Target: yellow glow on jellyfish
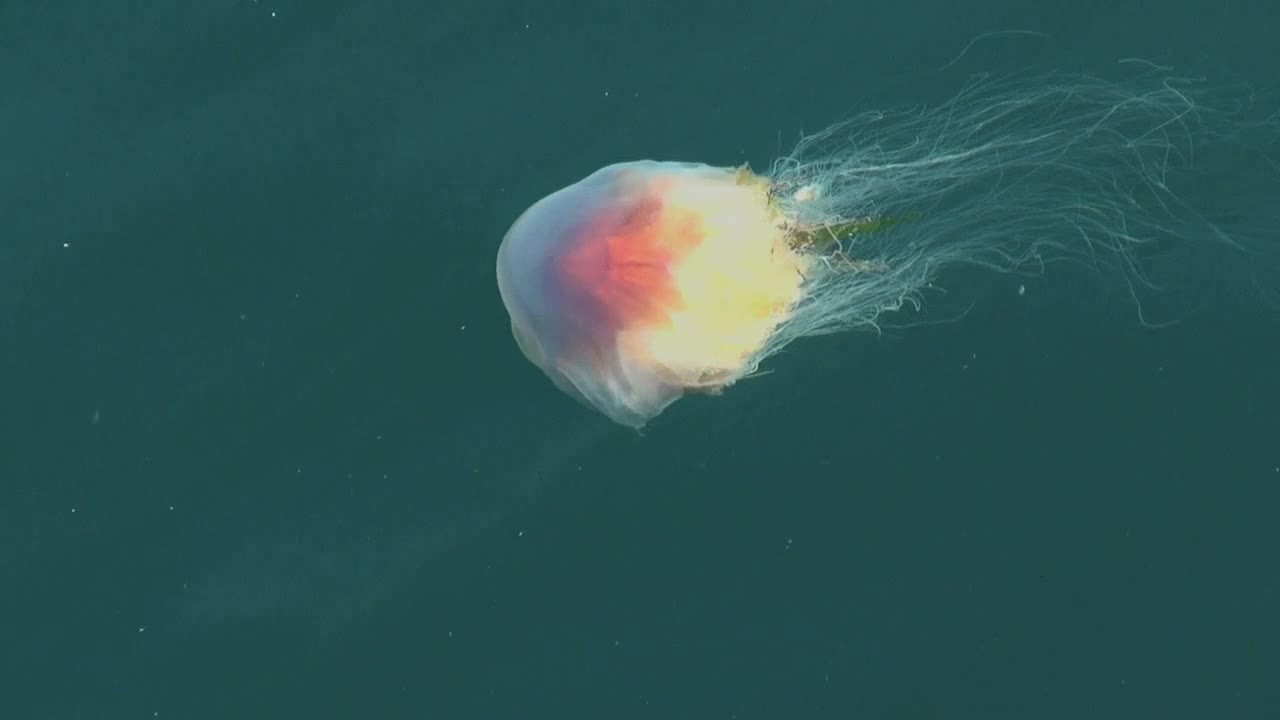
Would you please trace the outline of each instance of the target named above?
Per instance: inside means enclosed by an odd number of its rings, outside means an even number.
[[[793,250],[783,221],[769,202],[769,182],[747,171],[695,164],[642,161],[608,166],[534,204],[514,223],[498,251],[498,284],[518,342],[525,355],[566,392],[622,424],[639,428],[688,391],[716,392],[755,370],[764,347],[801,297],[805,273],[813,259]]]
[[[977,78],[948,102],[899,112],[868,112],[809,136],[762,174],[739,168],[647,160],[610,165],[536,202],[511,226],[497,253],[497,279],[517,342],[526,356],[567,393],[621,424],[640,428],[688,391],[717,392],[757,371],[762,362],[798,338],[860,327],[877,327],[883,314],[919,304],[946,268],[959,265],[1040,271],[1054,259],[1073,258],[1124,272],[1131,292],[1144,282],[1135,251],[1193,237],[1237,240],[1171,189],[1191,179],[1221,191],[1232,178],[1188,177],[1179,162],[1202,157],[1217,142],[1237,153],[1247,127],[1263,147],[1276,140],[1280,112],[1253,123],[1236,115],[1237,97],[1216,98],[1214,89],[1155,70],[1121,83],[1082,76],[1022,76],[1006,81]],[[1240,192],[1258,194],[1255,177]],[[1266,220],[1243,220],[1267,228]]]

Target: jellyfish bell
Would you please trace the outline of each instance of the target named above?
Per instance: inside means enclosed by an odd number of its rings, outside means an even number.
[[[774,333],[802,297],[805,277],[814,259],[794,249],[786,222],[771,202],[769,181],[746,170],[680,162],[636,161],[607,166],[535,203],[518,218],[502,241],[497,258],[498,285],[520,350],[562,390],[621,424],[639,428],[688,391],[717,392],[756,370]]]

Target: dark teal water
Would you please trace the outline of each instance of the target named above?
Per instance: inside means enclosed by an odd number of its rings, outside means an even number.
[[[764,165],[793,138],[858,108],[944,100],[968,72],[1048,68],[1099,70],[1136,56],[1221,80],[1273,87],[1280,68],[1280,16],[1272,2],[1043,1],[1039,2],[455,4],[408,2],[73,2],[0,5],[0,388],[0,717],[9,718],[1215,718],[1279,717],[1280,383],[1276,374],[1280,309],[1265,303],[1275,258],[1193,254],[1161,302],[1179,324],[1143,329],[1123,287],[1067,267],[1038,278],[955,277],[959,302],[974,307],[961,322],[806,342],[778,359],[771,373],[718,398],[681,401],[641,436],[589,414],[555,391],[516,351],[493,279],[494,251],[507,226],[530,202],[607,162],[643,157]],[[1257,195],[1204,194],[1209,209],[1274,218],[1279,147],[1251,148],[1236,159]],[[1015,28],[1049,33],[981,41],[949,72],[934,73],[983,32]]]

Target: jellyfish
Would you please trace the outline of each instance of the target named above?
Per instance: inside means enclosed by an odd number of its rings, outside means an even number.
[[[1182,198],[1176,184],[1187,175],[1193,148],[1233,138],[1232,106],[1214,107],[1211,88],[1148,71],[1124,83],[1077,75],[973,80],[942,105],[857,114],[808,136],[759,174],[748,166],[645,159],[609,164],[535,202],[514,221],[497,251],[497,283],[518,347],[560,390],[620,424],[640,429],[687,393],[717,394],[760,371],[763,363],[800,338],[860,328],[878,329],[887,313],[921,308],[925,296],[951,267],[966,265],[1009,271],[1042,271],[1050,261],[1069,259],[1122,269],[1128,282],[1141,282],[1140,253],[1169,239],[1230,236]]]

